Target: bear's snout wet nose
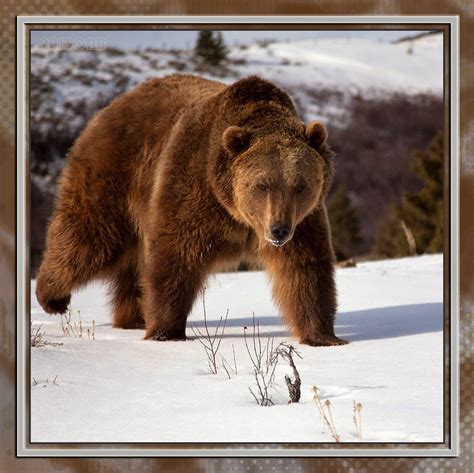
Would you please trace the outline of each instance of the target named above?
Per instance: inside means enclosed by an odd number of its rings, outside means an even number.
[[[277,241],[281,242],[286,240],[290,233],[290,229],[289,226],[281,223],[277,223],[272,225],[271,225],[270,229],[272,237]]]

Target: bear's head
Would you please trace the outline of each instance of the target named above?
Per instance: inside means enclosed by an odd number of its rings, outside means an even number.
[[[327,131],[324,125],[318,121],[311,122],[306,126],[295,117],[281,121],[275,116],[275,122],[262,129],[252,124],[227,127],[222,135],[221,148],[230,171],[227,186],[232,194],[232,214],[240,221],[252,227],[259,239],[279,247],[291,240],[298,224],[309,214],[323,202],[333,174],[332,153],[327,143]]]

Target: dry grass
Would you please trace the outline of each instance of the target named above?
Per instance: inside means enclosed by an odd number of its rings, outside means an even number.
[[[332,437],[335,442],[341,442],[341,438],[337,432],[331,410],[331,403],[328,399],[323,402],[319,395],[319,389],[313,385],[311,389],[313,395],[313,399],[318,409],[322,421],[328,429]],[[362,429],[361,418],[362,404],[359,402],[353,401],[353,422],[355,427],[357,439],[360,441],[362,440]]]
[[[403,230],[409,249],[411,257],[416,255],[416,244],[415,239],[411,230],[410,229],[402,219],[401,222],[401,226]]]
[[[319,396],[319,389],[313,385],[311,389],[313,393],[313,399],[317,407],[320,414],[322,420],[329,430],[331,435],[335,442],[339,442],[341,441],[340,437],[337,433],[331,411],[331,404],[329,400],[327,400],[323,403]]]
[[[92,320],[92,327],[88,327],[85,332],[82,322],[80,311],[77,311],[78,317],[78,321],[72,321],[72,312],[68,309],[66,314],[61,314],[60,327],[64,335],[68,337],[81,338],[85,338],[85,334],[87,333],[87,337],[90,341],[90,339],[95,340],[95,331],[96,325],[95,320]]]
[[[356,429],[357,439],[362,440],[361,416],[362,404],[358,402],[354,401],[353,402],[353,421]]]

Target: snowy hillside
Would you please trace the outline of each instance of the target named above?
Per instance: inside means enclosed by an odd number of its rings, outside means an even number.
[[[441,95],[443,84],[443,40],[441,34],[418,39],[411,42],[393,43],[365,38],[326,38],[311,40],[265,43],[230,48],[229,62],[225,69],[203,70],[194,63],[192,50],[163,50],[151,48],[131,50],[108,48],[103,50],[71,49],[58,50],[32,47],[31,68],[34,79],[44,86],[43,92],[53,92],[49,100],[42,100],[41,106],[32,108],[32,118],[40,126],[48,126],[44,118],[52,114],[63,117],[64,126],[76,129],[83,125],[77,122],[78,107],[93,108],[121,92],[131,88],[145,79],[177,72],[198,74],[230,83],[241,77],[256,74],[275,82],[294,95],[306,120],[322,117],[334,121],[349,96],[358,94],[373,95],[396,92],[409,94],[428,93]],[[326,90],[330,97],[322,97],[316,92]]]
[[[210,280],[206,294],[207,318],[212,331],[228,308],[229,317],[219,352],[229,362],[229,378],[219,361],[217,375],[210,374],[203,348],[191,329],[192,324],[204,330],[201,300],[197,301],[188,324],[188,342],[162,342],[142,341],[145,331],[112,329],[105,288],[95,283],[73,297],[70,324],[57,317],[48,316],[38,307],[32,283],[32,331],[42,334],[42,341],[31,350],[31,440],[38,442],[332,442],[331,434],[323,423],[312,399],[311,386],[317,385],[322,403],[329,399],[335,428],[342,442],[359,441],[353,419],[353,401],[361,404],[361,440],[367,442],[442,442],[443,342],[442,321],[443,280],[442,255],[358,264],[357,268],[337,269],[337,279],[340,303],[335,334],[352,342],[342,347],[316,348],[299,345],[288,333],[270,297],[270,290],[264,273],[255,272],[219,274]],[[292,373],[288,365],[280,361],[276,370],[276,384],[270,393],[275,406],[258,406],[248,389],[256,390],[251,362],[245,347],[244,326],[251,332],[253,311],[260,325],[262,341],[270,334],[276,345],[282,341],[292,343],[302,355],[294,360],[302,380],[300,404],[287,404],[288,394],[283,375]],[[82,338],[80,332],[78,310],[82,321]],[[234,374],[233,348],[237,370]]]

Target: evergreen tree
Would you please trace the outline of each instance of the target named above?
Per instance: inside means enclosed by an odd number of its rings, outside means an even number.
[[[346,189],[345,185],[340,185],[329,201],[328,209],[328,213],[331,226],[332,238],[336,257],[339,261],[347,259],[352,256],[357,252],[357,248],[361,241],[360,234],[360,224],[356,209],[352,204]]]
[[[227,49],[224,43],[221,32],[215,32],[208,30],[204,30],[199,32],[199,33],[195,48],[195,55],[202,61],[212,66],[216,66],[222,63],[227,58]]]
[[[401,204],[392,207],[391,214],[379,227],[377,238],[375,244],[375,254],[386,257],[396,257],[411,254],[402,226],[402,220],[414,236],[417,254],[441,252],[443,248],[443,141],[441,133],[438,133],[425,151],[415,153],[414,171],[424,185],[418,192],[403,195]]]
[[[426,253],[441,252],[443,248],[443,142],[442,135],[438,133],[425,151],[415,153],[415,160],[414,171],[423,183],[423,186],[419,192],[414,194],[405,194],[402,199],[402,204],[397,215],[404,220],[413,233],[416,243],[418,253]]]

